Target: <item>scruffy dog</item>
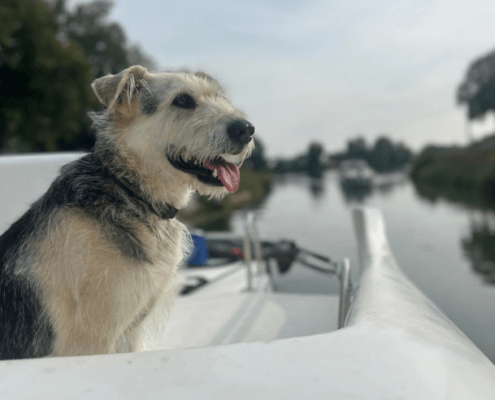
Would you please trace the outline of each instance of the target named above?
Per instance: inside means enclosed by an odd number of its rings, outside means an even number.
[[[97,132],[95,151],[63,167],[61,173],[44,195],[0,237],[0,359],[100,354],[142,350],[144,327],[152,314],[170,303],[175,294],[173,282],[188,243],[186,227],[174,218],[178,210],[185,206],[194,191],[216,198],[237,190],[240,178],[238,167],[252,150],[254,126],[246,120],[243,112],[233,107],[216,80],[201,72],[193,74],[184,72],[152,74],[140,66],[134,66],[116,75],[109,75],[96,80],[92,85],[97,97],[106,107],[106,111],[92,115]]]

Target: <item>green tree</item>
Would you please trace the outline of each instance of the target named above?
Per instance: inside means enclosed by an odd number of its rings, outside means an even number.
[[[370,162],[371,165],[375,170],[380,172],[385,171],[390,171],[394,169],[395,165],[395,148],[393,143],[388,138],[384,137],[380,137],[375,143],[371,153]]]
[[[40,0],[4,0],[0,10],[0,150],[4,152],[48,150],[57,150],[57,143],[61,140],[69,141],[79,134],[83,125],[83,117],[86,107],[95,100],[90,87],[92,79],[91,64],[78,44],[70,41],[60,41],[57,37],[58,27],[51,9],[46,3]]]
[[[108,74],[115,74],[132,65],[140,64],[150,69],[156,69],[155,61],[145,54],[138,44],[130,45],[122,25],[107,20],[114,4],[111,0],[96,0],[89,3],[78,4],[72,13],[66,8],[66,0],[51,0],[59,27],[59,36],[68,41],[74,41],[80,44],[93,65],[93,72],[96,78]]]
[[[400,144],[395,145],[394,158],[394,168],[402,167],[411,162],[413,155],[412,151],[408,148],[402,143],[398,143]]]
[[[468,115],[469,119],[475,119],[483,117],[489,111],[495,111],[495,50],[476,60],[470,65],[465,78],[458,88],[457,93],[457,102],[460,104],[467,104],[468,110]]]
[[[130,44],[123,28],[120,24],[107,20],[114,4],[111,0],[98,0],[77,5],[73,11],[68,10],[66,0],[49,0],[59,26],[58,36],[64,41],[71,41],[76,42],[80,45],[91,62],[94,77],[99,77],[110,73],[115,74],[130,66],[140,64],[151,70],[156,70],[156,62],[144,52],[139,44]],[[58,145],[61,150],[89,150],[94,146],[95,138],[94,133],[91,128],[91,122],[86,116],[80,134],[70,140],[59,140]],[[101,104],[97,103],[92,107],[101,108]]]
[[[308,150],[307,161],[307,170],[310,175],[316,177],[321,177],[324,168],[321,161],[321,157],[323,153],[323,146],[319,143],[311,143]]]
[[[348,141],[347,146],[347,152],[332,155],[331,158],[334,162],[339,163],[344,160],[349,159],[361,159],[367,161],[370,166],[376,171],[381,172],[387,172],[396,170],[402,168],[411,161],[413,154],[411,150],[401,143],[395,144],[386,136],[381,136],[376,141],[374,145],[370,148],[366,145],[364,138],[360,137]]]
[[[359,138],[349,140],[347,143],[347,154],[349,158],[362,159],[368,161],[369,155],[369,151],[366,144],[364,137],[357,137]]]

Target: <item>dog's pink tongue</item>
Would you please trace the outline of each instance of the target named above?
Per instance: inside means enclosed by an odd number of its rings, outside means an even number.
[[[232,193],[237,191],[239,187],[240,179],[240,173],[239,169],[236,164],[226,162],[221,164],[220,163],[216,164],[211,163],[207,160],[205,164],[208,169],[213,171],[217,168],[218,177],[228,191]]]

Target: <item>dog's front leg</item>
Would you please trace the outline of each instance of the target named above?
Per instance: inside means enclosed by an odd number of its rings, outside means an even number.
[[[61,287],[51,301],[50,312],[54,335],[53,356],[69,356],[103,354],[107,354],[115,352],[118,333],[118,321],[116,320],[109,294],[101,291],[90,297],[88,293],[80,292],[76,295],[67,287]]]
[[[115,352],[118,337],[122,334],[142,308],[136,291],[132,291],[136,281],[133,271],[138,271],[105,236],[97,222],[78,211],[69,210],[59,215],[57,227],[40,246],[40,264],[37,268],[35,275],[54,334],[53,355],[61,356],[103,354]]]

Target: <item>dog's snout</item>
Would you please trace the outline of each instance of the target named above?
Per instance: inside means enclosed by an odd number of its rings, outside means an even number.
[[[234,141],[242,144],[243,145],[249,143],[253,134],[255,130],[254,126],[248,121],[243,119],[237,119],[230,123],[227,127],[227,133],[230,138]]]

